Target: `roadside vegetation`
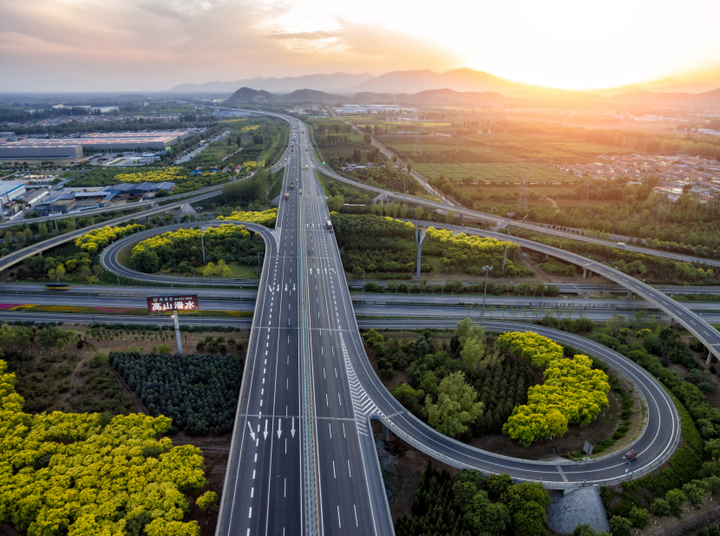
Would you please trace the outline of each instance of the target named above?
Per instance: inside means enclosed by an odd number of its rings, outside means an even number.
[[[161,345],[157,354],[140,354],[136,352],[113,352],[108,357],[109,362],[154,417],[163,415],[172,419],[171,431],[185,430],[189,435],[222,434],[232,431],[243,370],[244,360],[227,353],[228,347],[234,350],[234,339],[221,337],[208,337],[196,346],[200,351],[208,347],[219,350],[219,354],[170,354],[166,344]]]
[[[514,484],[508,475],[495,475],[485,478],[477,471],[469,470],[460,471],[452,476],[446,471],[438,472],[429,461],[426,470],[422,473],[413,504],[411,516],[399,518],[394,526],[397,536],[432,536],[439,534],[463,536],[473,534],[482,534],[490,536],[510,535],[515,536],[542,536],[546,534],[545,525],[550,498],[547,492],[539,483]]]
[[[207,482],[204,476],[203,457],[199,449],[189,446],[173,447],[170,438],[158,437],[169,430],[172,421],[166,417],[154,418],[136,414],[113,416],[109,413],[59,413],[32,415],[23,411],[24,399],[15,391],[16,375],[7,373],[7,363],[0,360],[0,434],[5,446],[0,454],[0,520],[32,535],[70,533],[77,534],[130,533],[154,536],[183,534],[189,536],[199,536],[201,526],[195,521],[187,521],[190,497],[197,497]],[[112,471],[98,471],[99,466],[113,467]]]
[[[344,269],[359,278],[363,275],[373,277],[394,274],[413,274],[416,269],[416,257],[415,226],[410,223],[394,220],[389,216],[339,214],[335,213],[331,215],[340,250]],[[451,231],[428,228],[428,238],[423,246],[423,260],[420,271],[427,273],[436,272],[444,274],[465,273],[476,275],[483,273],[481,267],[485,265],[493,266],[492,276],[498,277],[501,273],[506,242],[500,240],[463,235],[453,235]],[[528,275],[527,270],[518,267],[514,262],[521,248],[515,244],[510,243],[508,249],[505,276],[519,276]]]
[[[217,227],[209,227],[204,231],[197,229],[181,229],[164,233],[141,241],[131,251],[130,258],[135,268],[146,273],[155,273],[159,271],[192,274],[198,269],[198,275],[221,275],[226,278],[234,275],[227,263],[237,263],[241,265],[254,266],[257,262],[257,255],[263,253],[265,249],[264,240],[256,233],[249,232],[243,225],[224,224]]]

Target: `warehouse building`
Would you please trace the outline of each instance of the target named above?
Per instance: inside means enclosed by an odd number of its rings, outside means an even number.
[[[22,181],[0,181],[0,205],[3,205],[21,196],[26,192],[25,183]]]
[[[10,141],[0,142],[0,159],[23,159],[46,158],[80,158],[83,154],[82,145],[75,139],[25,139],[17,141]]]
[[[143,132],[109,133],[96,133],[78,137],[43,139],[36,139],[28,138],[15,141],[6,141],[0,142],[0,159],[64,158],[79,158],[83,156],[83,148],[104,151],[117,151],[130,152],[152,150],[163,150],[192,135],[189,131],[145,131]]]

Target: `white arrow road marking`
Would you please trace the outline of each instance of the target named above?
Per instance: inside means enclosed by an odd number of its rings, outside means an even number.
[[[278,285],[277,289],[278,293],[281,289],[280,285]]]
[[[278,432],[277,430],[278,439],[280,439],[282,431],[281,430],[281,421],[282,420],[278,419]]]
[[[247,423],[250,430],[250,433],[252,440],[255,440],[255,434],[252,430],[252,427],[249,422]]]
[[[267,429],[268,425],[268,421],[266,418],[265,423],[265,429],[263,433],[264,437],[264,439],[267,439],[268,431]]]
[[[310,268],[310,275],[312,275],[312,268]]]
[[[325,268],[325,273],[327,276],[327,268]]]
[[[297,290],[296,289],[296,287],[294,283],[293,285],[293,291]]]
[[[285,290],[287,293],[288,288],[287,284],[285,284]]]
[[[293,438],[296,430],[294,426],[294,418],[292,418],[291,430],[291,434]]]

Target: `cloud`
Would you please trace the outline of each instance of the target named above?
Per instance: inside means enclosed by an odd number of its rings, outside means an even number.
[[[264,36],[270,39],[293,40],[315,41],[340,37],[343,32],[314,31],[309,32],[281,33],[269,34]]]

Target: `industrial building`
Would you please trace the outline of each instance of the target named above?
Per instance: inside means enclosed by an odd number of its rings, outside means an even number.
[[[17,141],[10,141],[0,142],[0,159],[23,159],[46,158],[80,158],[83,154],[82,146],[77,139],[25,139]]]
[[[100,188],[72,189],[55,193],[38,204],[37,209],[40,215],[45,216],[60,213],[64,214],[73,210],[77,211],[94,208],[100,208],[110,205],[114,199],[143,198],[151,197],[162,191],[171,192],[176,183],[168,182],[151,183],[145,182],[143,183],[121,183]]]
[[[17,198],[26,192],[25,183],[22,181],[0,181],[0,205],[3,205]]]
[[[30,207],[34,207],[44,199],[50,195],[50,191],[46,189],[34,189],[27,192],[21,197]]]
[[[64,158],[79,158],[83,156],[83,148],[103,151],[107,150],[128,151],[163,150],[192,135],[189,131],[154,131],[115,133],[97,133],[76,137],[44,139],[36,139],[28,138],[15,141],[8,141],[0,142],[0,159]]]

